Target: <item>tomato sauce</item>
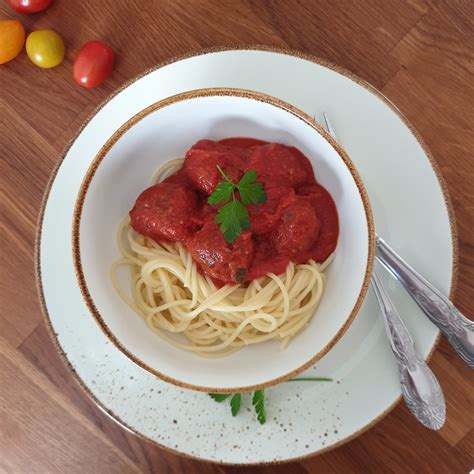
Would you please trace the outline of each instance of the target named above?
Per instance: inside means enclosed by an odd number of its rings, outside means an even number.
[[[327,190],[317,182],[310,162],[297,148],[250,138],[229,138],[220,141],[200,140],[187,151],[183,166],[179,171],[141,193],[130,213],[132,225],[136,231],[157,241],[174,242],[178,241],[186,245],[201,272],[211,277],[218,285],[249,281],[270,273],[279,274],[284,272],[289,262],[304,263],[311,259],[322,263],[336,248],[339,232],[338,214],[333,199]],[[223,179],[216,166],[221,168],[229,179],[237,183],[246,171],[255,170],[257,174],[256,181],[263,184],[267,199],[265,203],[248,206],[250,225],[231,245],[227,243],[218,225],[214,221],[218,207],[209,205],[206,199]]]

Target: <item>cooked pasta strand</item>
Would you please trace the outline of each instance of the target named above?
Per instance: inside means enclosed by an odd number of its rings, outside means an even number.
[[[195,263],[187,249],[181,243],[158,243],[135,232],[130,224],[128,215],[120,224],[117,234],[117,243],[121,256],[111,267],[111,277],[114,287],[126,304],[146,321],[151,330],[176,347],[196,353],[204,357],[221,357],[229,355],[247,345],[273,339],[279,339],[281,349],[285,348],[293,337],[307,325],[319,304],[325,285],[324,271],[334,258],[332,254],[324,263],[317,263],[312,260],[305,264],[290,264],[282,275],[271,274],[251,282],[247,285],[226,285],[218,289],[209,278],[200,274]],[[154,175],[153,182],[160,181],[181,168],[183,159],[167,162]],[[119,284],[118,271],[121,266],[129,267],[131,275],[131,297]]]

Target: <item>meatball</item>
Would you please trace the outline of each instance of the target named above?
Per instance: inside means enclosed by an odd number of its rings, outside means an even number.
[[[180,169],[163,180],[164,183],[171,183],[178,184],[187,187],[191,186],[187,175],[183,168],[180,168]]]
[[[189,228],[190,220],[197,206],[197,195],[192,189],[175,183],[164,182],[155,185],[147,189],[141,193],[130,213],[132,227],[139,233],[158,241],[162,240],[167,241],[184,241],[189,235]]]
[[[271,241],[278,254],[286,255],[295,260],[314,245],[320,230],[320,222],[312,205],[303,198],[295,196],[293,200],[283,209],[280,221],[271,235]]]
[[[252,237],[250,232],[244,231],[231,245],[226,242],[223,234],[215,222],[210,221],[205,224],[200,231],[194,234],[187,242],[187,247],[193,258],[204,273],[221,282],[226,283],[239,283],[244,282],[247,278],[247,272],[253,258],[254,248]]]
[[[227,163],[231,160],[226,159],[226,155],[231,153],[227,147],[218,143],[207,140],[201,140],[190,149],[186,154],[185,161],[183,167],[189,179],[195,188],[207,196],[213,192],[217,184],[224,180],[217,167],[219,166],[230,180],[234,182],[238,182],[242,174],[236,167]],[[211,144],[215,144],[214,148]]]
[[[289,148],[281,144],[268,144],[253,149],[246,164],[247,170],[255,170],[257,173],[257,181],[277,185],[283,185],[293,187],[306,181],[308,175],[305,164],[300,157]]]
[[[202,139],[195,143],[191,148],[192,149],[208,151],[216,151],[225,153],[226,152],[230,149],[229,146],[218,141],[211,140],[207,139]]]
[[[320,228],[317,241],[311,251],[311,258],[318,262],[322,262],[336,249],[339,232],[339,223],[337,210],[333,199],[328,191],[322,186],[316,184],[302,189],[298,189],[298,194],[312,206],[320,221]]]
[[[249,205],[248,209],[250,221],[250,229],[254,234],[259,235],[265,234],[271,232],[276,226],[280,220],[284,204],[294,193],[291,187],[266,185],[265,187],[265,191],[267,198],[266,202],[255,205]]]

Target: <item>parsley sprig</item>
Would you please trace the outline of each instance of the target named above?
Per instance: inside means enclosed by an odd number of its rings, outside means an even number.
[[[250,226],[249,215],[246,206],[253,204],[265,203],[267,198],[264,188],[262,183],[255,182],[257,175],[256,171],[250,170],[245,173],[237,184],[233,183],[226,175],[218,164],[217,168],[224,180],[217,185],[214,191],[207,200],[210,205],[225,203],[222,207],[219,208],[215,218],[215,222],[220,225],[220,229],[228,243],[232,244],[237,237],[241,235],[243,229],[248,230]],[[240,200],[236,198],[236,190],[239,194]]]
[[[262,424],[266,422],[265,399],[264,390],[258,390],[254,392],[252,399],[252,405],[254,406],[258,421]],[[210,393],[209,396],[217,402],[221,402],[232,396],[230,402],[232,416],[237,416],[241,406],[241,393],[233,394],[220,394]],[[328,382],[333,381],[333,379],[324,377],[301,377],[288,380],[287,382],[315,381],[324,382]]]

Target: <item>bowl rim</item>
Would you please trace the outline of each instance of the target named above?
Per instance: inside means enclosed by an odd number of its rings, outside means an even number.
[[[280,99],[264,93],[238,88],[204,88],[187,91],[167,97],[148,106],[134,115],[118,128],[100,149],[91,163],[82,181],[76,197],[72,221],[72,255],[74,270],[82,296],[95,321],[113,345],[135,364],[164,381],[183,388],[210,393],[239,393],[257,391],[281,383],[294,377],[311,366],[329,352],[348,329],[360,309],[369,288],[375,257],[375,230],[373,216],[368,195],[362,180],[354,164],[345,151],[327,131],[313,118],[296,107]],[[80,247],[80,227],[85,198],[88,190],[98,168],[111,149],[127,131],[146,117],[157,110],[179,102],[198,98],[219,96],[244,98],[259,101],[284,110],[309,125],[333,147],[348,169],[356,185],[364,207],[368,234],[368,251],[364,277],[360,291],[348,316],[332,339],[318,352],[307,361],[288,373],[255,385],[227,388],[195,385],[169,376],[148,365],[127,349],[109,328],[96,306],[87,285],[82,266]]]

